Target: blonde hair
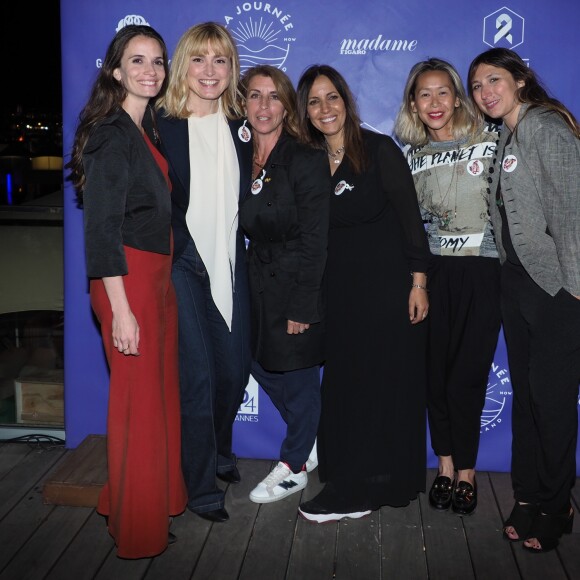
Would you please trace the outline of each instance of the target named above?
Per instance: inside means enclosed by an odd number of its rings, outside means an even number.
[[[404,145],[409,144],[414,147],[427,144],[430,139],[428,128],[420,119],[417,112],[413,112],[413,103],[415,99],[415,93],[418,79],[424,72],[439,71],[449,74],[454,95],[459,101],[459,105],[454,112],[451,129],[454,140],[471,139],[475,138],[483,128],[483,117],[480,111],[474,107],[472,102],[468,99],[459,74],[451,64],[438,58],[432,58],[425,61],[421,61],[413,66],[408,76],[403,95],[403,100],[394,124],[394,133],[398,141]]]
[[[187,102],[190,90],[187,79],[187,74],[191,57],[195,55],[207,55],[209,46],[217,54],[230,59],[231,67],[231,77],[229,85],[220,98],[225,115],[230,120],[237,119],[243,116],[241,104],[241,97],[238,90],[238,82],[240,71],[239,57],[236,46],[230,34],[224,26],[214,22],[205,22],[191,27],[181,36],[175,49],[171,63],[167,91],[155,104],[156,109],[164,108],[167,116],[183,119],[190,117],[190,112],[187,108]]]

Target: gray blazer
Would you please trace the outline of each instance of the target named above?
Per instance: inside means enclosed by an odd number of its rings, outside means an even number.
[[[506,256],[502,241],[501,215],[495,201],[497,189],[500,181],[510,234],[515,251],[526,271],[537,284],[549,294],[555,296],[561,288],[576,296],[580,296],[580,139],[576,138],[559,115],[542,107],[534,108],[522,119],[528,105],[524,104],[521,108],[516,131],[507,147],[506,142],[510,132],[504,124],[496,152],[496,160],[490,183],[490,211],[501,262],[505,261]],[[507,156],[513,156],[510,173],[501,166]]]

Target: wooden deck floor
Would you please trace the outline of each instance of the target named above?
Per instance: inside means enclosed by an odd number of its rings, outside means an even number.
[[[509,474],[482,472],[478,474],[479,506],[475,516],[462,518],[449,513],[439,514],[430,509],[423,494],[406,508],[384,508],[361,520],[319,525],[309,523],[296,516],[299,501],[313,497],[321,487],[315,470],[311,475],[308,488],[277,503],[260,506],[249,501],[248,492],[270,471],[271,461],[243,459],[238,462],[243,481],[228,488],[226,506],[232,519],[224,524],[212,524],[188,512],[175,520],[172,528],[179,540],[158,558],[130,561],[117,558],[103,520],[92,508],[44,505],[42,495],[43,484],[70,453],[61,446],[46,448],[20,443],[0,442],[0,580],[44,579],[59,580],[101,579],[106,580],[158,579],[229,580],[335,580],[436,579],[457,580],[501,578],[535,580],[580,579],[580,517],[576,520],[574,534],[564,537],[558,550],[540,555],[525,553],[521,546],[501,539],[501,523],[512,504]],[[580,489],[578,485],[575,490],[575,510],[580,507]],[[434,474],[428,473],[429,483]]]

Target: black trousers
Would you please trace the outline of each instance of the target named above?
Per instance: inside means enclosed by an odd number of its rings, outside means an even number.
[[[580,302],[563,289],[553,297],[540,288],[521,267],[506,262],[503,266],[501,279],[502,295],[501,302],[509,365],[514,395],[512,413],[512,482],[515,500],[523,502],[539,503],[543,512],[551,514],[566,512],[569,506],[570,492],[576,480],[576,463],[575,458],[578,428],[578,388],[580,380]]]
[[[303,468],[314,445],[319,423],[321,407],[320,365],[291,371],[279,372],[269,371],[263,368],[255,359],[252,363],[251,374],[269,396],[287,426],[286,435],[281,445],[280,460],[288,464],[295,473]]]
[[[498,259],[474,256],[453,257],[449,256],[435,256],[433,269],[429,276],[430,299],[429,322],[429,367],[427,399],[429,426],[433,451],[439,456],[452,456],[455,468],[459,470],[475,468],[479,444],[481,420],[489,374],[501,326],[499,288],[500,265]]]

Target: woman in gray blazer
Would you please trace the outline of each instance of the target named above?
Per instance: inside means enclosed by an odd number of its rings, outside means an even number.
[[[512,416],[512,480],[515,502],[511,515],[504,524],[504,536],[511,541],[524,540],[524,548],[535,553],[554,549],[563,533],[571,532],[574,513],[570,503],[570,493],[576,477],[575,460],[578,425],[577,405],[580,374],[580,192],[580,129],[574,116],[558,101],[549,96],[534,73],[514,51],[495,47],[477,56],[471,64],[468,75],[470,95],[484,114],[504,122],[490,178],[491,215],[502,265],[502,312],[514,398]]]

